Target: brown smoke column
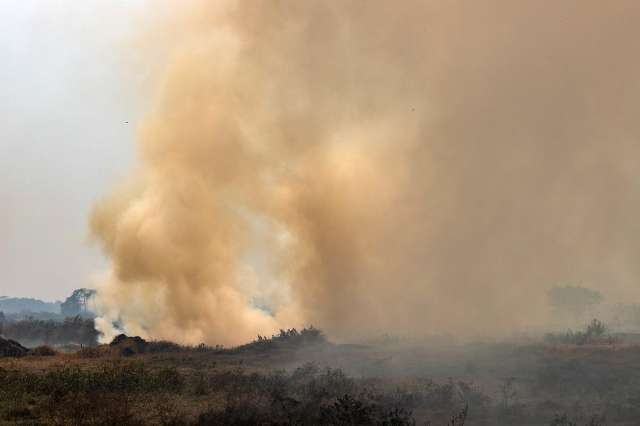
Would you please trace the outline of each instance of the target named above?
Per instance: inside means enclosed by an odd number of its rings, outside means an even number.
[[[640,160],[640,54],[640,3],[633,1],[356,1],[183,1],[149,38],[167,57],[157,103],[145,121],[139,137],[140,170],[133,179],[97,206],[91,220],[92,229],[112,261],[112,270],[99,287],[100,329],[109,337],[116,319],[128,333],[180,341],[235,344],[282,327],[314,324],[338,339],[385,331],[417,335],[447,333],[491,335],[546,324],[548,312],[544,294],[551,285],[583,283],[621,301],[638,297],[640,241]]]

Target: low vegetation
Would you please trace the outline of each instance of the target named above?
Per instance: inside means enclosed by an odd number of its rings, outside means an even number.
[[[611,344],[615,342],[615,338],[613,336],[607,335],[607,329],[603,322],[602,322],[597,319],[593,319],[586,327],[584,331],[575,331],[569,330],[565,333],[561,334],[554,333],[550,333],[545,336],[545,340],[549,343],[556,344],[570,344],[575,345],[598,344]]]
[[[632,425],[640,416],[640,373],[636,373],[640,346],[617,347],[575,344],[462,346],[458,348],[402,347],[400,342],[375,346],[331,344],[316,328],[283,330],[270,338],[261,336],[249,344],[228,349],[203,345],[185,346],[163,341],[146,341],[138,337],[118,336],[110,344],[84,348],[74,353],[61,353],[47,346],[32,349],[18,358],[0,358],[0,424],[119,425],[398,425],[460,426],[464,425],[599,426]],[[585,334],[599,338],[606,335],[606,326],[594,320],[585,330]]]
[[[0,413],[4,421],[50,424],[172,424],[221,425],[415,425],[413,410],[418,408],[429,411],[441,424],[464,425],[470,409],[454,390],[458,386],[451,382],[440,385],[427,381],[411,387],[386,390],[366,381],[352,379],[339,369],[322,369],[313,364],[306,364],[288,373],[281,369],[266,373],[249,372],[240,368],[213,370],[202,372],[182,372],[176,367],[152,367],[141,361],[110,360],[89,367],[69,364],[56,365],[43,372],[35,372],[23,369],[0,368]],[[484,405],[489,399],[476,395]],[[471,387],[463,387],[472,393]]]
[[[312,326],[299,331],[295,328],[284,330],[280,330],[279,334],[273,335],[269,337],[258,335],[256,340],[250,343],[233,349],[234,352],[267,351],[272,351],[278,349],[291,349],[297,347],[327,344],[326,336],[320,331]]]

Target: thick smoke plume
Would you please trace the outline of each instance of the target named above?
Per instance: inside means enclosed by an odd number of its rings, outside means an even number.
[[[97,206],[91,220],[92,229],[112,261],[112,269],[99,287],[100,327],[108,338],[115,324],[131,333],[186,342],[235,343],[285,327],[315,324],[337,338],[382,331],[419,335],[439,333],[496,334],[545,324],[548,312],[545,294],[550,285],[580,282],[621,300],[638,296],[640,239],[639,144],[639,2],[563,1],[554,2],[472,1],[241,1],[185,2],[149,37],[141,55],[167,54],[157,101],[139,134],[140,170],[133,179]]]

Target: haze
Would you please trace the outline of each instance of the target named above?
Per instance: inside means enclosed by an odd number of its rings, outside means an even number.
[[[145,57],[164,50],[156,100],[146,115],[139,138],[140,161],[129,182],[98,203],[91,219],[92,230],[111,260],[110,273],[99,282],[98,301],[102,315],[96,323],[107,339],[118,332],[180,341],[237,344],[281,328],[314,324],[334,338],[347,339],[369,333],[492,335],[547,328],[551,313],[546,293],[555,285],[584,285],[605,292],[608,302],[637,300],[640,199],[637,186],[640,127],[636,115],[638,109],[637,2],[564,1],[552,3],[502,1],[466,2],[416,1],[267,2],[198,0],[168,4],[169,14],[145,35]]]
[[[37,297],[52,300],[67,297],[72,289],[88,285],[91,276],[105,266],[98,251],[87,246],[87,217],[93,201],[129,169],[134,153],[133,138],[140,111],[139,75],[131,75],[127,59],[131,52],[121,46],[143,1],[71,1],[8,0],[0,3],[0,23],[2,30],[0,41],[0,199],[0,295]]]
[[[337,339],[395,330],[408,334],[488,335],[547,328],[550,316],[547,292],[555,285],[583,285],[605,293],[608,302],[637,301],[640,198],[638,188],[639,126],[638,2],[562,1],[549,4],[495,0],[479,2],[406,1],[278,2],[194,1],[152,3],[120,2],[4,3],[1,14],[9,35],[3,40],[2,93],[2,212],[1,293],[57,298],[94,280],[98,290],[98,326],[106,340],[118,332],[190,343],[236,344],[279,329],[313,324]],[[87,245],[87,222],[108,263]]]

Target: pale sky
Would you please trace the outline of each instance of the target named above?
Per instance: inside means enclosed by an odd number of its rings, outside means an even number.
[[[95,200],[106,194],[117,180],[125,176],[133,165],[135,128],[140,119],[144,103],[136,82],[145,76],[136,75],[129,57],[136,56],[127,43],[133,20],[141,10],[142,1],[88,0],[2,0],[0,4],[0,59],[0,295],[34,297],[50,300],[63,299],[75,288],[86,286],[93,275],[105,268],[106,263],[98,249],[87,244],[87,217]]]

